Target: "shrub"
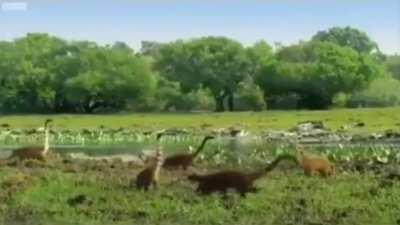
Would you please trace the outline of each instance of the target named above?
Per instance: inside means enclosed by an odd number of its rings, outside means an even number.
[[[333,98],[332,102],[334,107],[343,108],[345,108],[350,97],[349,95],[342,92],[341,92],[337,94],[336,94]]]
[[[267,104],[269,109],[284,109],[288,110],[293,109],[298,109],[299,107],[299,102],[301,97],[298,94],[294,93],[289,93],[284,95],[280,95],[268,96],[267,99]]]
[[[373,81],[368,88],[362,91],[356,92],[352,95],[347,103],[347,106],[352,107],[378,107],[395,106],[400,105],[400,81],[395,79],[391,77],[383,77],[385,78],[380,78]]]
[[[177,109],[186,110],[195,110],[208,111],[212,111],[215,107],[215,102],[210,90],[208,89],[201,88],[199,89],[191,92],[187,94],[182,95],[182,107],[178,107]]]
[[[242,82],[239,85],[237,93],[235,96],[235,110],[241,111],[245,111],[249,110],[258,111],[264,110],[266,107],[266,103],[264,99],[264,95],[263,92],[259,86],[254,83],[252,79],[247,79]]]
[[[192,91],[188,93],[184,93],[181,88],[180,84],[177,82],[171,81],[161,76],[157,76],[157,89],[151,98],[147,98],[144,102],[133,108],[134,110],[145,111],[182,111],[205,110],[212,110],[215,106],[214,100],[211,93],[208,89],[201,88]]]

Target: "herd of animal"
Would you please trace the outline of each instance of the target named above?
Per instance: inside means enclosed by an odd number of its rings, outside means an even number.
[[[255,181],[265,175],[272,170],[283,160],[291,160],[297,163],[303,170],[306,175],[311,175],[318,172],[322,177],[330,176],[335,174],[335,166],[327,159],[323,157],[306,152],[301,146],[297,146],[297,155],[283,154],[279,156],[264,168],[248,173],[238,170],[223,170],[208,174],[202,175],[194,173],[186,177],[190,181],[198,183],[197,192],[206,195],[215,192],[220,192],[225,193],[229,190],[235,190],[243,196],[247,193],[256,191],[254,184]],[[166,133],[160,131],[156,137],[158,143],[154,163],[142,170],[137,176],[135,180],[135,184],[137,188],[147,191],[151,187],[157,187],[161,169],[172,170],[186,170],[193,165],[194,160],[202,150],[208,141],[214,139],[214,136],[206,136],[198,148],[192,153],[180,153],[164,157],[160,141],[161,137]],[[31,159],[45,161],[49,150],[49,139],[51,119],[47,119],[44,124],[45,139],[44,146],[32,147],[23,147],[14,150],[8,159],[16,158],[20,160]]]

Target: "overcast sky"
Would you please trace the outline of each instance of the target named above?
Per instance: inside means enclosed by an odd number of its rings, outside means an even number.
[[[7,40],[23,36],[29,32],[46,32],[70,40],[90,40],[103,44],[122,40],[138,50],[142,40],[148,40],[165,42],[177,39],[184,39],[212,35],[223,35],[240,41],[246,45],[250,45],[256,41],[262,39],[270,43],[280,42],[286,45],[308,39],[319,30],[327,29],[333,26],[350,26],[365,31],[371,38],[377,42],[381,50],[386,53],[400,53],[400,0],[201,0],[152,0],[148,1],[140,0],[115,0],[111,1],[95,0],[32,0],[28,1],[0,0],[0,39]]]

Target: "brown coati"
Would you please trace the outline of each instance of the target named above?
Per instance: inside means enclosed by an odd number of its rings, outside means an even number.
[[[157,159],[154,165],[152,165],[148,167],[143,170],[137,175],[136,182],[136,186],[138,189],[142,189],[146,191],[148,190],[151,185],[155,188],[157,187],[159,178],[159,174],[162,166],[163,161],[162,152],[160,148],[158,148],[157,153]]]
[[[299,146],[296,147],[297,153],[297,159],[298,163],[302,168],[303,169],[305,174],[307,175],[311,175],[315,172],[318,172],[321,176],[326,177],[326,176],[335,175],[335,167],[333,163],[332,163],[327,159],[304,151],[303,147]]]
[[[276,167],[280,161],[288,159],[292,160],[296,162],[296,158],[291,155],[283,155],[279,156],[265,168],[261,170],[251,173],[246,173],[241,171],[235,170],[227,170],[214,173],[206,175],[200,175],[194,174],[187,177],[191,181],[198,182],[197,191],[203,194],[209,194],[215,192],[219,192],[226,193],[229,189],[233,189],[238,192],[243,196],[249,192],[255,192],[256,188],[253,186],[254,181],[260,178],[265,175]]]
[[[211,139],[214,139],[214,136],[206,136],[203,140],[201,144],[194,153],[185,153],[177,154],[167,157],[164,162],[163,167],[165,168],[172,169],[176,169],[181,167],[185,170],[190,166],[192,165],[194,159],[201,151],[204,147],[207,141]]]
[[[148,190],[151,185],[155,188],[157,187],[159,178],[159,174],[163,163],[163,156],[161,147],[159,143],[158,144],[156,155],[156,162],[152,165],[146,168],[139,173],[136,178],[136,186],[138,189],[142,189],[146,191]],[[157,136],[157,140],[158,142],[162,135],[162,133],[159,133]]]
[[[49,138],[50,132],[49,123],[53,121],[52,119],[47,119],[44,124],[45,136],[45,141],[44,146],[30,146],[19,148],[13,151],[11,155],[8,159],[17,158],[21,160],[28,159],[34,159],[42,161],[45,161],[47,153],[48,153],[49,149]]]

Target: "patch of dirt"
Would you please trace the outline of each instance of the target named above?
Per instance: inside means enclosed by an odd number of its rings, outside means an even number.
[[[93,203],[92,200],[90,200],[87,196],[83,194],[79,194],[79,195],[72,197],[67,200],[68,205],[72,206],[70,207],[75,207],[75,206],[84,204],[89,205],[91,205]]]

